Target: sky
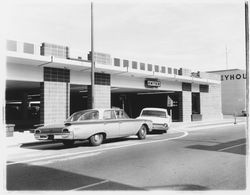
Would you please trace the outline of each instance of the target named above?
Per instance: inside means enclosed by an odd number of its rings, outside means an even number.
[[[244,1],[238,0],[225,1],[223,0],[210,1],[206,0],[193,1],[187,0],[166,0],[142,1],[138,0],[130,1],[93,0],[94,8],[94,43],[95,51],[111,54],[111,57],[116,57],[159,65],[165,65],[171,67],[184,68],[188,68],[195,71],[197,70],[206,71],[237,68],[241,69],[245,69],[245,42],[244,9]],[[16,40],[23,42],[39,43],[45,42],[68,46],[73,53],[78,52],[85,57],[90,50],[91,46],[90,25],[90,0],[35,0],[37,1],[25,0],[20,1],[14,0],[9,0],[6,4],[6,19],[5,21],[7,26],[5,34],[7,39]]]

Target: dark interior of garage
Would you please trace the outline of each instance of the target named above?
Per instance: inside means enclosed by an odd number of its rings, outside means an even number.
[[[171,93],[165,92],[160,93],[152,92],[142,92],[140,93],[112,93],[111,96],[111,103],[112,107],[116,107],[123,108],[127,113],[130,117],[134,118],[138,117],[142,109],[146,107],[150,107],[163,108],[167,109],[169,114],[172,115],[172,121],[182,121],[181,114],[182,116],[181,110],[182,112],[181,97],[181,92],[169,92]],[[170,103],[169,101],[169,97],[171,101]]]

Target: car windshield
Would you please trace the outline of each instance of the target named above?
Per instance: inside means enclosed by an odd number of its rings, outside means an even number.
[[[95,120],[99,118],[99,112],[96,110],[87,110],[83,111],[77,112],[71,115],[66,121],[67,122],[79,121],[88,120]]]
[[[157,117],[166,118],[166,112],[153,110],[143,110],[143,111],[141,115],[142,116],[146,116]]]

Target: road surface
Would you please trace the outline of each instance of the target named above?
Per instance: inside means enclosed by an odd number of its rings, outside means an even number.
[[[234,125],[230,125],[199,127],[192,131],[189,129],[180,129],[167,134],[158,134],[156,133],[148,135],[146,140],[139,140],[135,137],[111,140],[106,142],[100,146],[94,147],[89,146],[87,142],[77,142],[74,147],[67,148],[60,143],[48,144],[24,145],[7,149],[8,156],[6,168],[6,175],[7,190],[71,190],[75,191],[86,190],[200,190],[240,190],[246,188],[246,133],[245,126],[241,124]]]

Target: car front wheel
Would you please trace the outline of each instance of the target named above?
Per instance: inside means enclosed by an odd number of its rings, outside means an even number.
[[[100,146],[98,145],[102,144],[103,140],[104,139],[103,134],[96,134],[92,136],[91,136],[89,140],[91,145],[94,146]]]
[[[138,138],[141,139],[145,139],[146,137],[147,129],[148,128],[144,125],[143,124],[137,134]]]

